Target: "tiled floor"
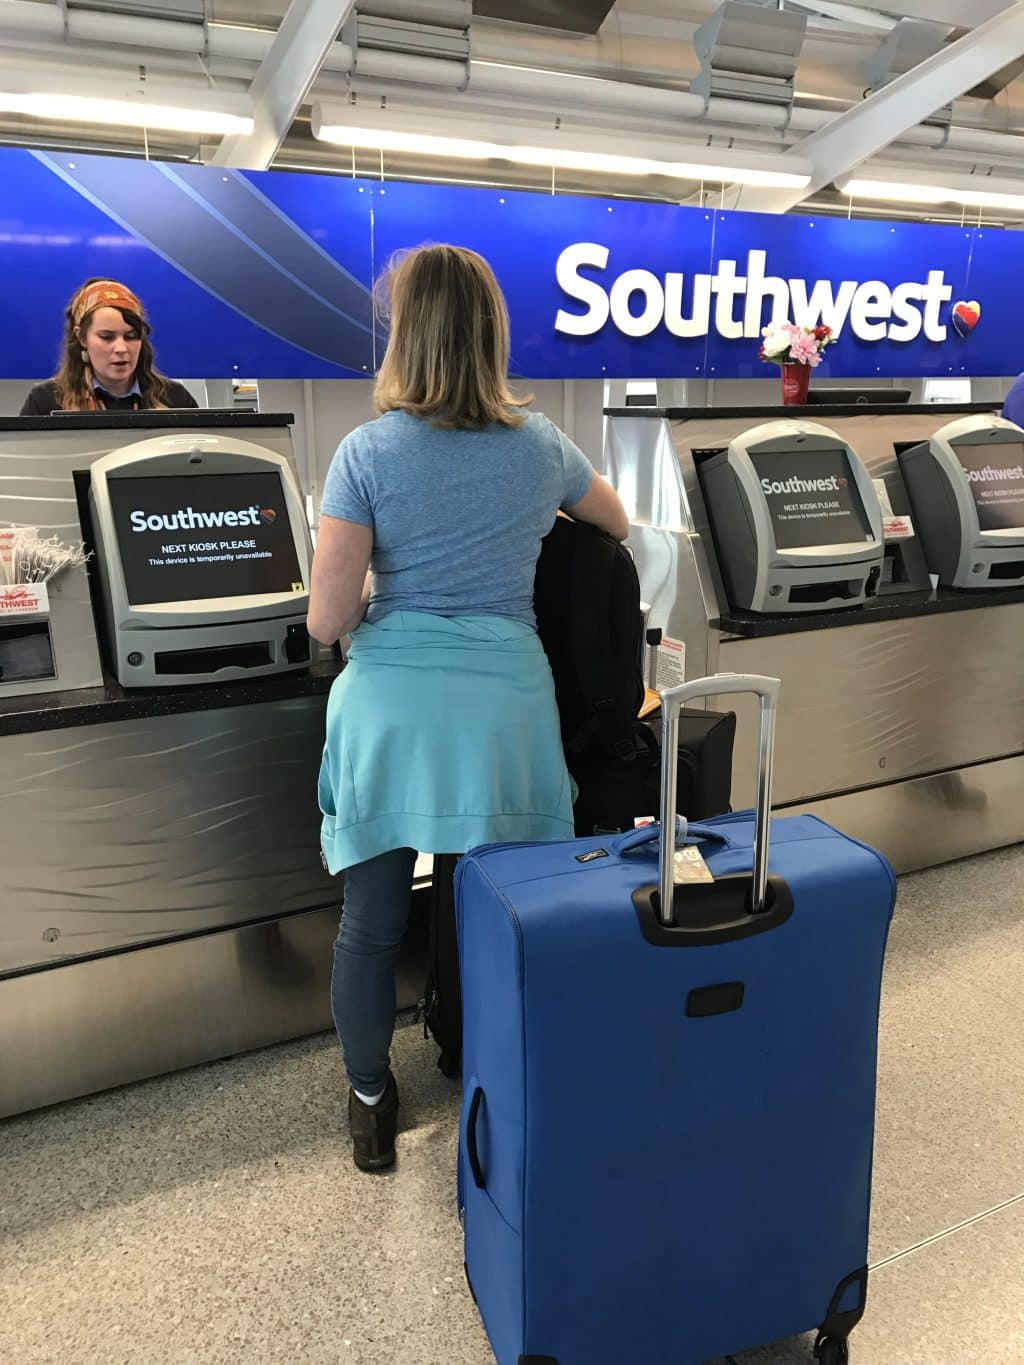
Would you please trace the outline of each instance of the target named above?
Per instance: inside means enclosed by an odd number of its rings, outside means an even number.
[[[18,1365],[484,1365],[491,1355],[462,1277],[460,1239],[451,1196],[457,1092],[433,1067],[433,1053],[417,1028],[403,1028],[397,1038],[396,1059],[409,1126],[401,1138],[401,1167],[393,1176],[371,1179],[353,1171],[340,1122],[341,1084],[332,1040],[322,1036],[0,1124],[0,1363]],[[871,1292],[868,1313],[851,1342],[855,1365],[1023,1365],[1024,1339],[1024,850],[1016,849],[905,880],[891,943],[883,1005]],[[803,1338],[739,1357],[740,1365],[809,1365],[811,1342]]]

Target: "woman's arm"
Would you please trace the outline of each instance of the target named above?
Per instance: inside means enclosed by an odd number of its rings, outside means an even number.
[[[307,624],[310,634],[321,643],[330,645],[351,631],[362,620],[369,598],[369,567],[373,543],[373,528],[322,514],[312,568]]]
[[[621,542],[628,537],[630,524],[628,515],[617,493],[604,477],[595,472],[588,491],[581,500],[565,509],[570,518],[595,525]]]

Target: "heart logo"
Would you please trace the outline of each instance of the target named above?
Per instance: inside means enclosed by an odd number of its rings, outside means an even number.
[[[276,519],[276,510],[269,508],[264,508],[259,511],[260,519],[266,524],[273,524]]]
[[[960,301],[954,304],[951,315],[954,328],[961,338],[966,338],[975,328],[980,318],[980,304],[976,301]]]

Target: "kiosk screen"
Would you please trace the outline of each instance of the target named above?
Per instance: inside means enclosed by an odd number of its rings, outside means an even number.
[[[993,444],[978,446],[954,446],[956,455],[967,475],[978,517],[981,532],[1024,528],[1024,443],[1013,442],[1006,444]]]
[[[875,543],[853,476],[847,455],[841,450],[793,451],[751,453],[750,457],[764,494],[771,520],[777,549],[786,550],[832,545]]]
[[[231,597],[246,597],[305,591],[279,473],[256,472],[183,476],[109,478],[108,489],[129,602],[132,606]]]

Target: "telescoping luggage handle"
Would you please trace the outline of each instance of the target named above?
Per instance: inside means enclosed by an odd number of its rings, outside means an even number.
[[[660,827],[662,831],[675,829],[677,796],[678,740],[681,707],[696,700],[724,695],[753,694],[759,698],[760,708],[752,905],[753,913],[765,911],[768,879],[768,857],[775,722],[780,680],[761,676],[723,673],[667,689],[660,693],[663,719],[660,802]],[[659,921],[668,927],[673,924],[674,874],[674,840],[662,837],[659,858]]]

